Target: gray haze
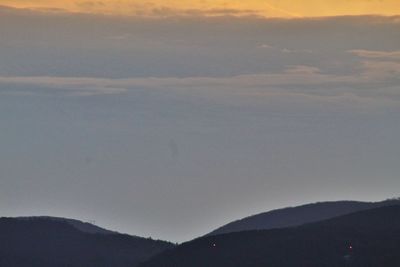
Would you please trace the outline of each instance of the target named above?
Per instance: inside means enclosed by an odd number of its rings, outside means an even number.
[[[377,200],[399,195],[400,184],[400,17],[341,17],[325,19],[271,20],[253,17],[241,18],[166,18],[162,20],[48,13],[0,8],[0,210],[2,216],[52,215],[95,221],[102,226],[137,235],[180,241],[196,237],[232,220],[274,208],[321,200],[351,199]]]

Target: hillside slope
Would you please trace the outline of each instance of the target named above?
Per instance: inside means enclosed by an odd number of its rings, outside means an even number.
[[[246,218],[229,223],[211,232],[207,235],[215,235],[227,233],[254,230],[262,230],[295,226],[324,220],[359,211],[386,206],[396,205],[396,204],[400,205],[400,200],[393,199],[379,202],[340,201],[330,202],[323,202],[315,203],[294,207],[279,209],[247,217]]]
[[[93,267],[109,266],[122,267],[128,266],[133,267],[139,263],[160,252],[173,246],[172,244],[166,242],[107,232],[107,234],[91,233],[80,230],[74,226],[67,220],[58,220],[44,217],[24,219],[18,218],[0,218],[0,266],[14,267],[35,266],[45,267],[50,266]],[[98,229],[92,227],[89,229]]]
[[[95,234],[116,234],[119,232],[112,231],[98,226],[91,223],[85,222],[79,220],[66,218],[59,217],[45,216],[35,216],[31,217],[17,217],[17,219],[24,220],[31,220],[44,219],[62,222],[66,222],[83,232]]]
[[[257,267],[263,266],[274,267],[342,267],[346,266],[357,267],[391,267],[400,266],[400,255],[398,251],[400,247],[400,206],[388,206],[354,213],[325,221],[291,228],[269,230],[241,232],[205,237],[183,244],[171,250],[164,252],[139,267]]]

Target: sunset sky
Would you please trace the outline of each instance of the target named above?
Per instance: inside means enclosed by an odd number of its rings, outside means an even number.
[[[104,227],[137,235],[180,241],[192,239],[233,220],[272,209],[315,201],[344,199],[379,200],[399,195],[400,181],[400,16],[385,16],[400,14],[400,0],[313,0],[237,1],[215,0],[121,1],[0,0],[0,210],[2,216],[50,215],[95,221]]]
[[[245,15],[259,15],[269,17],[305,17],[326,16],[349,15],[372,14],[391,15],[400,14],[400,2],[397,0],[291,0],[252,0],[244,1],[232,0],[228,1],[224,0],[156,0],[152,1],[134,0],[95,0],[91,1],[67,0],[59,0],[55,1],[51,0],[1,0],[0,5],[23,8],[60,9],[77,12],[101,13],[131,15],[149,15],[162,16],[175,14],[184,15],[192,14],[201,15],[216,15],[220,14]]]

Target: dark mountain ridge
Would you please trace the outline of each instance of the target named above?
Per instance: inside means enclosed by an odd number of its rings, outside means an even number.
[[[35,218],[0,218],[0,266],[14,267],[37,266],[43,267],[52,266],[88,267],[93,266],[99,267],[106,266],[126,267],[127,266],[134,267],[139,263],[164,250],[173,247],[171,243],[110,232],[106,234],[102,233],[90,233],[81,230],[72,224],[68,219],[64,220],[42,217]]]
[[[274,210],[267,212],[251,216],[229,223],[211,232],[207,235],[215,235],[227,233],[254,230],[264,230],[278,228],[283,228],[305,224],[324,220],[359,211],[386,206],[396,205],[400,205],[400,199],[390,199],[385,201],[377,202],[343,201],[321,202]]]
[[[72,219],[45,216],[37,217],[0,218],[0,266],[14,267],[37,266],[69,266],[73,267],[108,266],[142,266],[146,267],[215,266],[223,267],[288,266],[355,266],[359,267],[378,266],[400,266],[392,250],[400,247],[400,209],[400,199],[392,199],[380,202],[365,202],[349,201],[323,202],[272,211],[249,217],[232,223],[220,229],[223,233],[227,229],[234,232],[219,234],[215,231],[209,235],[183,244],[176,247],[171,243],[122,234],[102,228],[93,224]],[[384,261],[386,257],[392,265],[379,265],[378,260]],[[384,257],[374,254],[372,248],[383,253]],[[363,257],[354,257],[356,251]],[[261,227],[275,228],[266,231]],[[355,250],[349,251],[350,245]]]
[[[366,210],[315,223],[295,227],[267,230],[257,230],[240,232],[203,237],[183,244],[171,250],[161,253],[140,266],[141,267],[232,267],[258,267],[262,266],[275,267],[342,267],[346,266],[357,267],[393,267],[400,266],[400,255],[398,251],[400,247],[400,205],[395,205]]]
[[[93,224],[94,223],[84,222],[79,220],[66,218],[49,216],[31,216],[27,217],[18,217],[15,219],[25,220],[29,221],[30,220],[45,219],[54,221],[58,221],[65,222],[73,226],[79,230],[86,233],[99,234],[118,234],[118,232],[109,230],[106,229]]]

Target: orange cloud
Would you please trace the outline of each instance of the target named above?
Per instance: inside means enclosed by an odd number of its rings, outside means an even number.
[[[162,10],[166,11],[165,15],[222,15],[226,14],[231,15],[246,15],[253,14],[262,15],[268,17],[310,17],[327,16],[350,15],[376,14],[383,15],[396,15],[400,14],[400,1],[396,0],[309,0],[249,0],[245,1],[235,0],[155,0],[151,2],[142,0],[73,0],[33,0],[29,1],[23,0],[0,0],[0,5],[3,5],[22,8],[59,9],[63,9],[76,12],[101,13],[124,15],[153,15],[157,16],[162,15]]]

